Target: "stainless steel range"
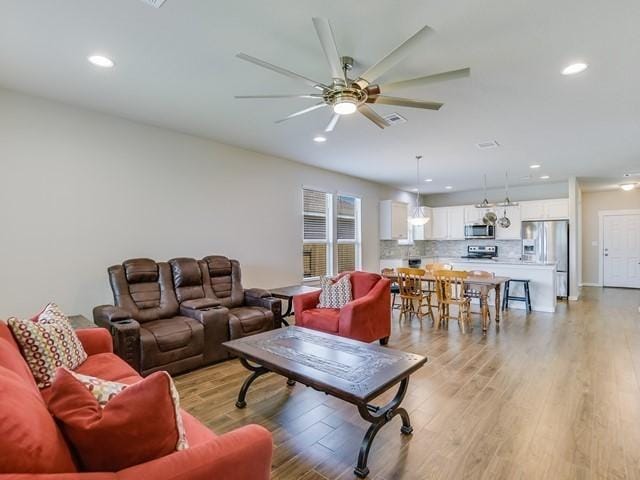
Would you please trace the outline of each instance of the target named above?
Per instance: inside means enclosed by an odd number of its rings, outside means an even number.
[[[497,246],[485,246],[487,245],[479,246],[473,246],[471,245],[467,247],[467,255],[460,257],[467,259],[492,259],[498,256],[498,250]]]

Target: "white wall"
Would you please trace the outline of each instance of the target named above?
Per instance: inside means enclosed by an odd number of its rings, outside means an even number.
[[[33,314],[49,300],[58,302],[65,312],[90,316],[93,305],[113,302],[106,274],[107,267],[132,257],[147,256],[161,261],[182,255],[200,258],[209,254],[223,254],[241,261],[245,286],[272,287],[300,282],[302,277],[301,242],[301,189],[304,184],[362,197],[363,269],[377,271],[379,262],[378,201],[396,194],[386,187],[332,172],[198,138],[0,89],[0,227],[0,316]]]

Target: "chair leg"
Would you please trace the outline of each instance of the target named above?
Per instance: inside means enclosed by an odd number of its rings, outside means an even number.
[[[526,282],[524,284],[525,290],[525,294],[527,305],[527,309],[530,314],[532,311],[530,295],[529,284],[530,283]]]

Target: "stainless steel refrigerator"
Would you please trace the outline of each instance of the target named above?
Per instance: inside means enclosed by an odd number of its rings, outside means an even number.
[[[535,263],[557,262],[556,271],[556,291],[558,297],[567,297],[569,290],[569,222],[565,220],[558,221],[522,221],[523,260]]]

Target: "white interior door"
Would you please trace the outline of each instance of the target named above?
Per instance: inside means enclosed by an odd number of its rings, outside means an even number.
[[[640,215],[608,215],[603,217],[603,252],[604,256],[603,267],[603,286],[640,288]]]

